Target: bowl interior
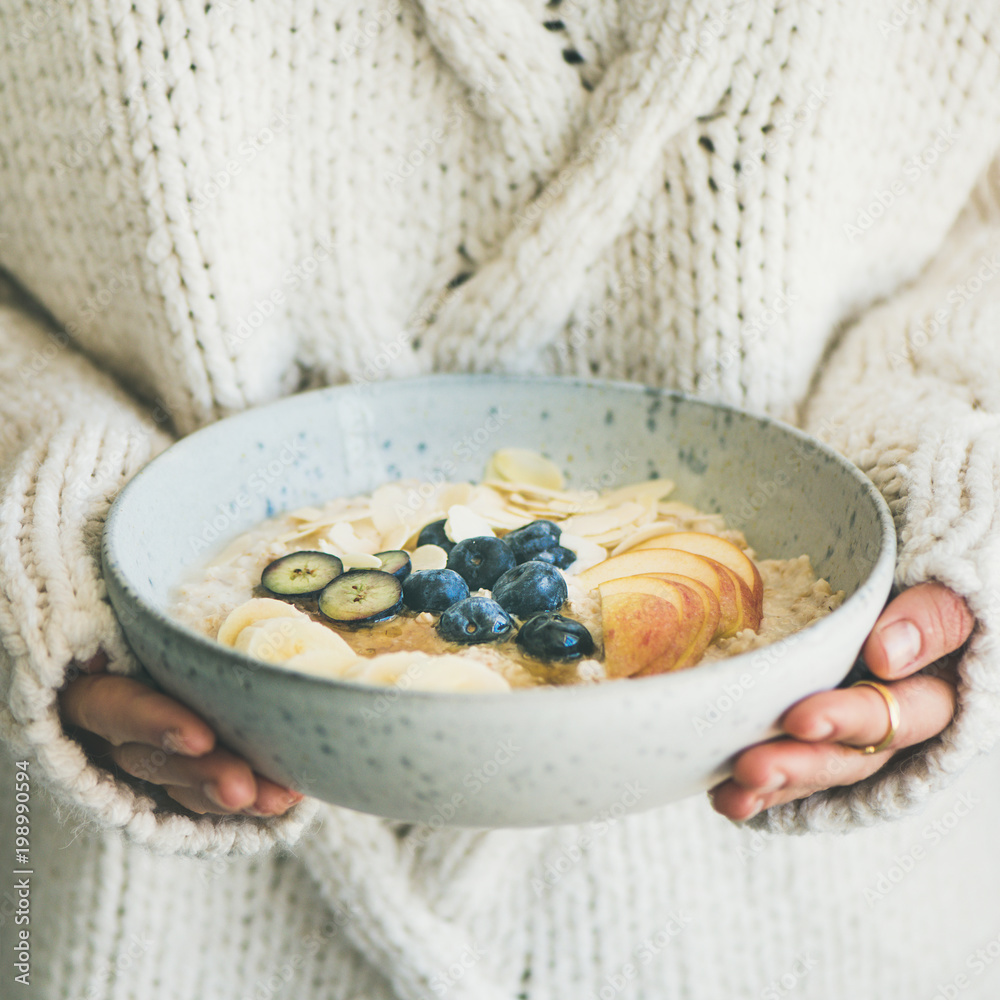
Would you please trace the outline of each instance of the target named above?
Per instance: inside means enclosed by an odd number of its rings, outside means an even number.
[[[656,476],[675,480],[673,498],[725,515],[730,526],[742,529],[761,558],[810,554],[815,571],[850,596],[868,576],[884,548],[888,511],[869,481],[849,463],[786,425],[676,394],[628,385],[563,379],[441,376],[417,380],[318,390],[241,414],[185,438],[136,476],[116,502],[109,520],[106,550],[132,595],[162,613],[168,608],[174,586],[194,573],[229,539],[276,512],[370,490],[387,481],[413,476],[427,481],[481,479],[488,455],[504,445],[539,448],[565,470],[570,486],[601,490]]]

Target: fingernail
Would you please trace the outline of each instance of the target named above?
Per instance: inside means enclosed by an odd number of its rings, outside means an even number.
[[[259,810],[251,806],[241,810],[242,813],[248,815],[256,817],[266,817],[274,814]]]
[[[766,794],[774,792],[784,787],[787,782],[787,776],[779,772],[775,772],[766,783],[757,789],[762,794]]]
[[[744,817],[744,821],[749,820],[761,812],[764,806],[764,802],[762,798],[757,798],[753,804],[750,812]]]
[[[203,795],[216,805],[225,809],[229,808],[222,800],[215,782],[205,782],[202,786],[202,791]]]
[[[821,741],[828,739],[834,732],[835,727],[832,721],[828,719],[818,719],[807,732],[806,739]]]
[[[911,621],[903,619],[892,623],[879,630],[878,636],[887,658],[889,674],[895,675],[900,673],[916,660],[920,653],[922,644],[921,634],[918,628]]]

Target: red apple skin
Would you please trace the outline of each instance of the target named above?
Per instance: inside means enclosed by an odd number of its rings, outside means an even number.
[[[757,606],[762,608],[763,596],[763,582],[756,564],[739,546],[719,536],[703,532],[681,532],[669,532],[644,540],[626,551],[634,551],[658,548],[674,548],[711,558],[731,569],[748,587]]]
[[[713,636],[718,619],[718,603],[707,589],[703,588],[714,603],[715,619],[707,623],[710,606],[694,588],[699,585],[695,581],[679,578],[675,581],[668,581],[656,576],[639,575],[615,579],[601,584],[598,588],[603,605],[612,595],[624,593],[645,593],[662,598],[673,604],[679,615],[678,628],[682,635],[683,649],[677,662],[667,669],[675,670],[694,665],[703,655]],[[634,675],[663,672],[659,669],[643,668]]]
[[[719,601],[714,592],[701,581],[675,574],[656,574],[659,578],[684,585],[693,590],[702,602],[705,612],[705,620],[701,630],[709,636],[706,645],[719,635],[721,618],[721,609]]]
[[[739,576],[732,570],[720,564],[720,569],[731,576],[733,582],[738,612],[738,620],[735,627],[737,632],[748,627],[755,632],[759,631],[762,615],[762,608],[756,603],[750,590]]]
[[[670,669],[681,657],[684,651],[684,635],[676,608],[667,600],[650,594],[635,592],[612,594],[602,605],[602,624],[604,632],[604,666],[609,678],[629,677],[641,672],[660,672]]]
[[[733,574],[724,571],[720,564],[713,560],[677,549],[648,549],[626,552],[610,558],[579,575],[576,582],[586,589],[596,589],[600,583],[623,576],[662,574],[672,574],[690,577],[703,583],[712,590],[720,604],[720,623],[717,633],[718,637],[728,637],[736,633],[742,616],[737,603],[736,587]]]

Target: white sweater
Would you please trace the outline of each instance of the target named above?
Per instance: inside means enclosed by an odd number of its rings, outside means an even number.
[[[1000,806],[960,772],[993,743],[1000,723],[1000,416],[1000,167],[989,168],[1000,144],[1000,17],[991,1],[770,3],[393,0],[378,4],[107,2],[23,6],[0,0],[0,264],[52,314],[42,321],[23,303],[0,305],[0,734],[33,775],[34,983],[40,996],[417,998],[680,997],[914,997],[969,976],[962,996],[994,996],[1000,965],[969,957],[999,933],[996,872],[982,867]],[[871,476],[890,502],[899,532],[898,585],[937,578],[965,596],[979,623],[961,658],[960,712],[944,734],[864,783],[774,809],[738,830],[696,799],[615,822],[537,831],[410,831],[308,799],[278,820],[192,815],[149,785],[97,768],[61,728],[55,699],[69,663],[106,650],[112,672],[137,672],[100,581],[98,549],[103,518],[118,489],[175,436],[301,387],[439,369],[583,373],[662,384],[794,420],[837,446]],[[943,885],[971,896],[956,916],[930,904]],[[904,817],[850,837],[781,838],[774,833],[839,831]]]

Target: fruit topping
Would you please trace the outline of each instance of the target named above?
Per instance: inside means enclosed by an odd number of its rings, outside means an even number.
[[[393,574],[379,570],[362,569],[349,571],[334,579],[319,595],[318,603],[320,612],[332,622],[351,625],[371,624],[393,617],[402,605],[402,584]]]
[[[594,652],[595,647],[591,632],[581,623],[557,613],[546,612],[532,616],[521,627],[516,637],[516,642],[528,655],[545,660],[570,660],[588,656]]]
[[[380,561],[382,570],[391,574],[401,581],[405,580],[411,572],[411,560],[409,554],[402,550],[390,550],[376,553],[374,554]]]
[[[514,629],[514,622],[510,615],[494,600],[480,596],[466,598],[454,604],[442,614],[437,626],[439,633],[445,640],[462,644],[470,644],[497,641],[507,638]]]
[[[458,573],[466,582],[471,590],[491,589],[498,578],[517,564],[512,550],[503,540],[489,535],[465,539],[455,544],[448,557],[448,568]]]
[[[439,612],[445,611],[454,604],[469,597],[469,588],[464,579],[451,569],[432,569],[413,572],[403,583],[403,602],[407,608],[420,612],[424,611]]]
[[[577,553],[571,549],[558,545],[550,549],[540,552],[532,557],[535,560],[549,563],[560,569],[568,569],[578,558]]]
[[[451,551],[455,543],[446,535],[445,530],[446,518],[426,524],[421,530],[417,539],[417,546],[432,545],[439,546],[447,552]]]
[[[351,660],[355,655],[343,638],[327,626],[306,618],[267,618],[242,629],[233,645],[235,649],[265,661],[275,663],[287,662],[290,658],[309,652],[322,654],[335,662]]]
[[[343,573],[343,563],[337,556],[319,551],[297,551],[276,559],[267,565],[263,571],[261,581],[262,586],[271,593],[281,596],[293,596],[298,597],[316,594]]]
[[[292,604],[270,598],[254,598],[234,608],[222,623],[217,636],[218,641],[228,646],[233,646],[242,630],[248,626],[269,618],[277,617],[307,619],[306,615]]]
[[[522,619],[527,618],[535,613],[555,611],[565,603],[568,595],[567,584],[559,570],[549,563],[533,560],[529,560],[505,572],[495,583],[492,591],[493,599],[510,614]]]
[[[559,546],[561,530],[557,524],[549,520],[542,519],[534,521],[505,535],[503,540],[512,548],[518,564],[536,558],[540,552],[552,550]]]

